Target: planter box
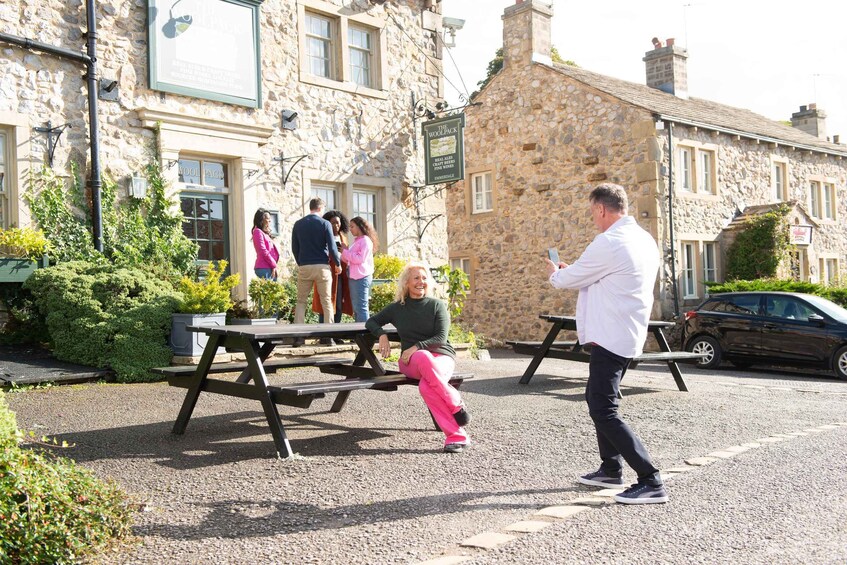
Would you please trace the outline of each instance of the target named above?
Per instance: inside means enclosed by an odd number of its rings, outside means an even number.
[[[226,313],[206,314],[191,314],[173,313],[172,318],[172,327],[169,341],[169,345],[176,356],[192,357],[201,355],[208,341],[208,337],[205,333],[187,331],[187,326],[221,326],[226,324]]]
[[[39,261],[27,259],[0,257],[0,282],[24,283],[37,268],[49,266],[49,261],[46,256]]]

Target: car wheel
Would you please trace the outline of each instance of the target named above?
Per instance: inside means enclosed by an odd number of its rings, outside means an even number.
[[[753,366],[753,362],[746,361],[730,360],[730,362],[733,366],[738,368],[741,369],[747,369]]]
[[[702,359],[696,363],[697,367],[705,369],[712,369],[718,367],[721,361],[722,353],[720,346],[714,338],[707,336],[698,336],[688,343],[688,351],[702,355]]]
[[[840,379],[847,380],[847,346],[842,346],[836,353],[833,360],[833,366],[836,376]]]

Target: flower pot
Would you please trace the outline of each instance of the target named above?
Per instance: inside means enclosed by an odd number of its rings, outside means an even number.
[[[37,268],[50,264],[45,256],[42,261],[34,261],[29,259],[0,257],[0,282],[24,283]]]
[[[169,345],[176,356],[196,357],[201,355],[208,341],[208,337],[205,333],[188,331],[187,326],[218,326],[225,325],[226,319],[226,313],[204,314],[191,314],[173,313],[172,318],[172,327],[169,341]]]

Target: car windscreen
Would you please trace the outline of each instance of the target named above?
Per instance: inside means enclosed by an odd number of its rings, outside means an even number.
[[[847,323],[847,309],[844,308],[828,300],[818,296],[812,295],[805,295],[803,298],[815,307],[831,318]]]

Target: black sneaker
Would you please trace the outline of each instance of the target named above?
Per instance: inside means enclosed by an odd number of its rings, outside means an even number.
[[[305,339],[301,338],[297,338],[292,342],[291,346],[296,348],[297,347],[301,347],[305,345]]]
[[[619,487],[624,485],[623,477],[614,477],[607,475],[601,468],[598,471],[584,475],[578,478],[578,482],[585,485],[609,488]]]
[[[614,500],[619,503],[626,504],[650,504],[665,503],[669,500],[667,492],[663,485],[655,486],[638,483],[633,485],[619,494],[614,496]]]
[[[321,338],[320,340],[320,344],[323,345],[333,346],[337,344],[336,343],[332,338]]]
[[[461,453],[468,445],[464,443],[451,443],[445,445],[443,449],[444,453]]]
[[[463,408],[453,414],[454,419],[458,425],[463,427],[469,424],[471,420],[471,415]]]

